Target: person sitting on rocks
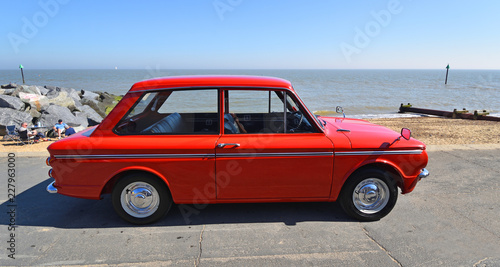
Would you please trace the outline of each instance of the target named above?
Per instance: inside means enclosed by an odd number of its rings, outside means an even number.
[[[65,123],[63,123],[62,119],[59,119],[57,124],[53,127],[54,131],[58,134],[58,139],[61,139],[61,134],[65,132],[65,130],[71,128]]]

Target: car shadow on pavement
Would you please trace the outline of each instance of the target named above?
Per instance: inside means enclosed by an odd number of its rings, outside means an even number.
[[[97,228],[120,227],[138,227],[124,221],[115,213],[111,203],[111,198],[108,194],[101,200],[93,200],[81,199],[55,194],[50,194],[46,191],[46,187],[53,179],[48,179],[18,194],[14,204],[8,200],[0,204],[0,225],[9,225],[9,211],[15,211],[15,225],[20,226],[41,226],[61,228]],[[252,223],[281,222],[287,225],[294,225],[298,222],[315,221],[354,221],[345,214],[337,203],[301,202],[303,203],[296,203],[216,204],[204,205],[173,205],[168,214],[159,221],[147,226],[171,226],[217,224]]]

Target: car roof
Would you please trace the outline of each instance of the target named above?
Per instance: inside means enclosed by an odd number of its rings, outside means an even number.
[[[258,76],[232,75],[194,75],[192,76],[176,76],[157,78],[138,82],[133,85],[129,91],[130,92],[143,91],[173,88],[196,88],[205,87],[203,88],[212,87],[234,87],[267,88],[285,88],[293,91],[293,89],[290,82],[286,80],[274,77]]]

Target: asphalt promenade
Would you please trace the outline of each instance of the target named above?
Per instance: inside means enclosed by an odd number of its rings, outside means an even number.
[[[414,192],[407,195],[400,195],[395,208],[387,217],[378,222],[362,223],[348,218],[336,203],[227,204],[198,207],[191,205],[174,206],[168,215],[158,223],[147,226],[136,226],[125,223],[113,211],[109,197],[99,201],[79,199],[47,193],[45,189],[49,181],[44,157],[39,154],[15,155],[15,181],[8,181],[8,155],[0,156],[0,266],[72,265],[175,266],[416,266],[500,266],[500,148],[480,149],[474,146],[429,147],[430,162],[428,166],[431,176],[419,183]],[[17,195],[14,203],[9,201],[8,189],[14,187]],[[9,228],[14,214],[15,231]]]

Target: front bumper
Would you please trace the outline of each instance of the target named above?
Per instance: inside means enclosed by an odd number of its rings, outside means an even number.
[[[421,171],[421,172],[418,176],[419,181],[420,179],[428,177],[430,174],[428,170],[424,168]]]
[[[58,191],[56,187],[54,185],[55,181],[54,181],[48,185],[46,190],[50,193],[57,193]]]

